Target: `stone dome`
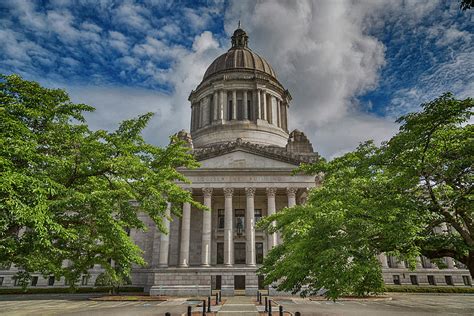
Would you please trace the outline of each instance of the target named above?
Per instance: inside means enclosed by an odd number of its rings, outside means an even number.
[[[263,72],[276,78],[276,75],[270,64],[263,58],[248,48],[248,37],[245,31],[240,28],[238,28],[232,37],[232,47],[225,53],[216,58],[207,69],[202,80],[208,79],[212,75],[221,72],[244,69],[247,70]]]
[[[285,148],[288,141],[288,112],[291,95],[276,78],[274,71],[267,61],[248,48],[248,34],[239,26],[231,38],[232,45],[228,52],[216,58],[208,68],[201,83],[190,94],[188,99],[191,104],[191,135],[194,148],[200,148],[233,142],[237,139],[254,144]]]

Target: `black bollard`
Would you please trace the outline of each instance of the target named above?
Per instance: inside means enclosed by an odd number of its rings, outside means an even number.
[[[192,306],[188,306],[187,309],[187,316],[192,316]]]
[[[202,315],[205,316],[206,312],[206,300],[201,301],[203,302]]]
[[[220,290],[218,294],[219,294],[219,301],[221,304],[222,300],[222,295]]]
[[[259,299],[259,305],[262,305],[262,295],[260,292]]]
[[[210,312],[211,312],[211,298],[212,297],[208,296],[208,306],[207,311]]]
[[[301,313],[297,311],[296,313],[295,311],[295,316],[301,316]]]
[[[271,316],[272,316],[272,307],[271,303],[272,305],[272,300],[268,300],[268,315]]]
[[[283,316],[283,306],[281,305],[279,305],[279,316]]]
[[[268,298],[266,295],[265,300],[265,312],[269,311],[268,310]]]
[[[216,301],[215,305],[217,306],[219,303],[218,294],[216,291],[215,298],[215,303]]]
[[[260,294],[258,290],[257,293],[257,298],[256,298],[258,302],[259,298],[259,294]]]
[[[167,312],[166,311],[165,316],[171,316],[171,313]]]

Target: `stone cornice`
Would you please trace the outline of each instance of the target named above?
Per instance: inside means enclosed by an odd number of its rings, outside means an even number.
[[[261,145],[243,141],[240,137],[236,141],[220,144],[216,144],[204,147],[196,148],[193,150],[193,154],[196,160],[200,161],[216,157],[239,150],[240,150],[267,158],[289,163],[297,166],[303,163],[315,163],[319,158],[318,153],[304,154],[289,152],[284,148]]]

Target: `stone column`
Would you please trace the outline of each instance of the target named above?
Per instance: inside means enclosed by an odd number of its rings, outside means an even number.
[[[385,254],[386,253],[380,253],[378,256],[379,262],[381,263],[381,267],[384,269],[388,268],[388,264],[387,257]]]
[[[213,98],[213,103],[214,101],[213,108],[213,115],[212,122],[216,121],[218,118],[218,95],[217,91],[214,91]]]
[[[421,262],[421,258],[419,255],[416,259],[416,269],[419,269],[423,268],[422,261]]]
[[[246,239],[246,264],[249,266],[256,266],[255,236],[255,221],[254,202],[255,188],[245,188],[246,196],[246,223],[245,227]]]
[[[268,113],[267,112],[266,91],[264,90],[262,90],[262,96],[263,100],[262,105],[262,119],[268,121],[268,116],[267,118]]]
[[[236,120],[237,118],[237,99],[236,90],[232,90],[232,120]]]
[[[201,266],[210,266],[211,258],[211,225],[212,219],[211,215],[212,201],[212,188],[204,188],[202,189],[204,196],[204,206],[210,209],[207,211],[203,211],[202,239],[201,262]]]
[[[296,205],[296,193],[298,189],[293,187],[288,187],[287,190],[288,203],[288,207],[292,207]]]
[[[219,90],[219,97],[218,114],[218,120],[223,120],[224,118],[224,92],[223,90]]]
[[[277,120],[276,125],[279,127],[281,127],[281,116],[280,105],[280,101],[277,97],[276,99],[276,108]]]
[[[224,188],[225,204],[225,212],[224,217],[225,215],[224,226],[224,266],[232,266],[234,257],[233,252],[234,252],[233,231],[233,206],[232,204],[233,188]]]
[[[247,91],[245,90],[243,90],[243,111],[244,115],[243,119],[246,120],[248,120],[249,119],[248,104],[247,105],[248,101]]]
[[[158,266],[161,267],[168,267],[169,247],[170,222],[169,220],[170,214],[171,205],[168,201],[168,204],[165,212],[165,216],[163,220],[163,227],[165,228],[166,232],[161,232],[160,240],[159,255],[159,259]]]
[[[255,99],[254,97],[255,103],[255,111],[257,115],[256,120],[257,118],[257,120],[262,118],[262,112],[260,102],[261,104],[260,97],[260,90],[258,89],[254,92],[255,94]]]
[[[191,204],[188,202],[184,202],[183,205],[181,223],[180,249],[180,258],[179,267],[189,267],[189,256],[190,234],[191,208]]]
[[[276,195],[277,188],[268,188],[266,189],[267,197],[267,208],[268,216],[269,216],[273,215],[276,211],[275,195]],[[276,231],[275,233],[268,234],[268,250],[270,250],[275,246],[278,244],[278,239]],[[275,226],[275,222],[273,222],[272,225]]]

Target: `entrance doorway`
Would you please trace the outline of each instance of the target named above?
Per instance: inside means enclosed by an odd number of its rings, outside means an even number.
[[[235,275],[234,278],[234,289],[237,290],[245,290],[245,275]]]
[[[221,275],[212,275],[211,278],[212,290],[221,290],[222,280],[222,279]]]

